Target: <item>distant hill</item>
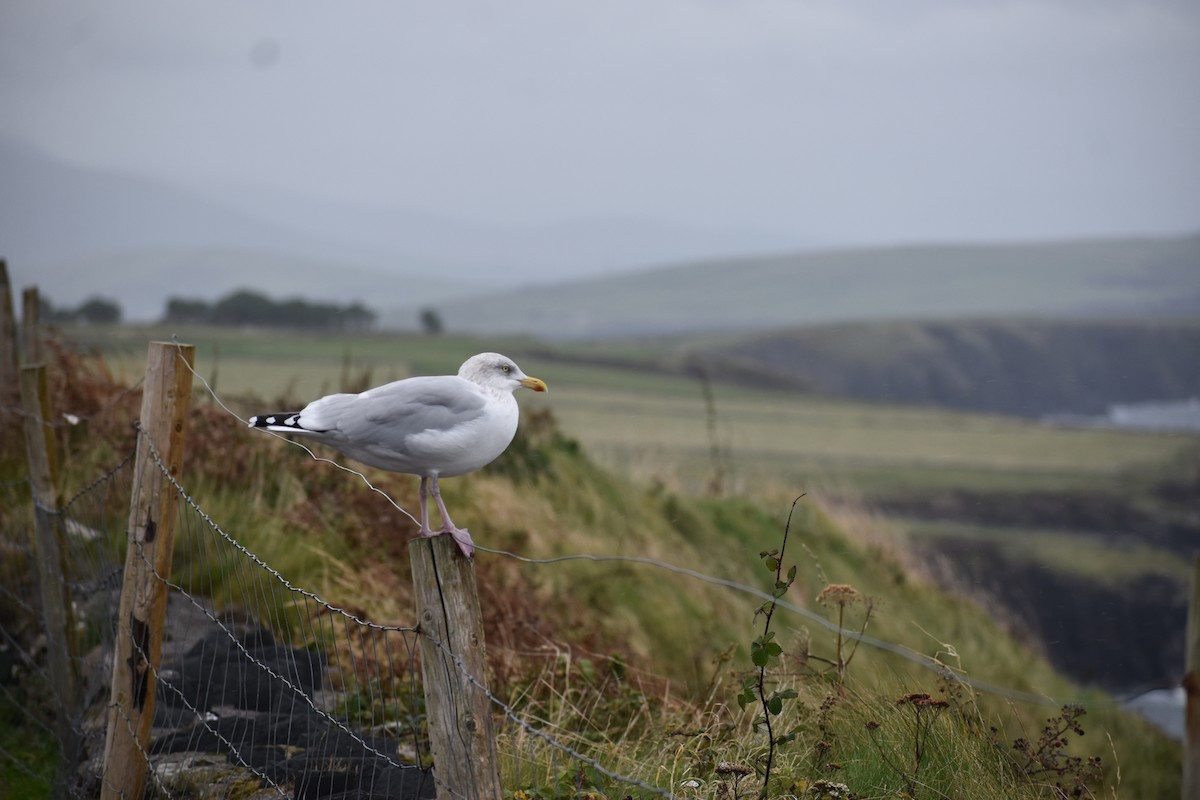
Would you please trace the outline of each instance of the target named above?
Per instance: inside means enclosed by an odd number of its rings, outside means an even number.
[[[762,251],[793,243],[796,238],[761,231],[709,230],[632,217],[592,218],[530,226],[501,226],[445,217],[417,209],[369,206],[253,188],[218,193],[65,162],[27,144],[0,135],[0,257],[6,257],[20,287],[35,282],[56,302],[73,306],[91,294],[118,298],[128,318],[145,320],[158,316],[164,304],[163,283],[175,293],[190,292],[209,300],[243,286],[278,296],[291,293],[316,301],[365,301],[378,309],[405,306],[409,311],[392,314],[392,324],[412,328],[421,305],[471,293],[489,294],[525,283],[543,282],[719,253]]]
[[[19,287],[36,282],[55,304],[72,306],[97,293],[120,302],[128,320],[158,317],[167,294],[191,294],[210,300],[241,287],[320,302],[364,302],[380,311],[383,325],[415,328],[418,308],[436,303],[448,329],[484,333],[530,333],[555,339],[689,331],[759,330],[841,320],[1025,314],[1044,316],[1187,316],[1200,314],[1200,237],[1098,240],[1037,244],[900,246],[693,261],[706,253],[749,253],[787,245],[773,232],[698,230],[637,218],[587,219],[524,228],[491,226],[409,209],[369,208],[257,190],[216,195],[132,175],[69,164],[25,144],[0,136],[0,248]]]
[[[710,372],[731,372],[767,385],[789,385],[830,394],[882,402],[937,406],[1032,416],[1061,412],[1096,415],[1114,404],[1200,397],[1200,323],[1083,321],[1059,322],[1018,319],[945,322],[889,322],[828,324],[746,337],[725,344],[698,347],[690,357],[705,364]]]
[[[331,257],[306,256],[277,251],[197,246],[117,252],[70,260],[32,270],[24,259],[10,260],[10,270],[18,287],[38,282],[42,293],[57,305],[71,305],[94,293],[115,299],[121,306],[128,321],[152,321],[162,318],[167,298],[199,298],[211,302],[238,289],[252,288],[279,300],[299,297],[312,302],[342,304],[359,302],[375,310],[404,297],[422,305],[464,293],[464,285],[412,274],[398,278],[360,264]]]
[[[449,329],[479,332],[529,332],[543,337],[588,338],[679,332],[763,330],[834,321],[1024,315],[1038,317],[1200,317],[1200,234],[1176,238],[1091,240],[1022,244],[897,246],[690,263],[446,302],[438,306]]]
[[[57,304],[72,305],[95,293],[118,300],[127,319],[146,320],[161,316],[167,294],[212,299],[246,285],[280,297],[300,295],[318,301],[363,301],[384,306],[404,302],[421,304],[465,291],[466,284],[440,277],[429,261],[348,245],[296,223],[273,222],[170,185],[128,175],[65,164],[24,145],[0,138],[0,167],[5,177],[0,192],[0,257],[6,257],[16,285],[39,284],[43,293]]]

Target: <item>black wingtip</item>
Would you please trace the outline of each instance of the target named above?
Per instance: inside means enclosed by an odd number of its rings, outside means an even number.
[[[299,412],[277,412],[279,413],[257,415],[250,417],[248,421],[248,426],[254,428],[265,428],[281,426],[285,427],[300,428],[299,421]]]

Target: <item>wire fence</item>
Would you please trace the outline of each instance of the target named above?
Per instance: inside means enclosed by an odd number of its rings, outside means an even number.
[[[0,699],[6,721],[15,721],[56,746],[62,763],[72,771],[86,762],[86,753],[103,748],[102,704],[108,700],[107,664],[115,637],[115,614],[110,612],[122,583],[119,554],[124,535],[130,488],[131,458],[127,456],[74,495],[59,509],[37,509],[28,479],[0,483],[0,554],[0,655],[3,679],[0,683]],[[75,674],[82,678],[76,697],[66,697],[51,676],[47,654],[53,643],[41,609],[33,540],[35,512],[51,515],[61,520],[65,547],[63,562],[72,566],[64,586],[75,616],[73,632],[80,646],[68,649]],[[46,775],[28,768],[19,755],[6,751],[4,758],[25,773],[32,786],[43,784],[60,796],[87,797],[94,793],[64,768]]]
[[[55,509],[38,507],[25,478],[0,483],[0,719],[56,745],[61,767],[51,772],[15,747],[0,746],[0,757],[35,787],[61,797],[98,797],[103,787],[107,728],[115,721],[132,733],[136,723],[110,701],[120,596],[126,561],[128,511],[139,462],[167,483],[179,502],[174,503],[175,554],[171,574],[159,574],[150,558],[141,560],[169,595],[160,661],[153,671],[155,710],[150,742],[137,751],[147,770],[149,796],[172,798],[209,797],[381,798],[488,797],[479,787],[447,785],[431,762],[419,643],[430,632],[406,619],[371,619],[361,611],[342,608],[295,584],[244,545],[175,479],[145,430],[138,433],[152,457],[136,463],[131,451]],[[482,693],[499,723],[497,737],[506,797],[546,798],[575,797],[583,788],[604,785],[612,797],[674,797],[671,780],[648,782],[598,760],[567,735],[496,694],[442,643],[434,640],[470,685]],[[58,518],[66,542],[64,587],[73,613],[71,659],[81,684],[72,696],[64,696],[47,666],[50,635],[40,608],[32,538],[35,513]],[[902,646],[838,627],[822,616],[759,589],[645,557],[579,555],[539,560],[482,547],[480,553],[545,566],[569,560],[620,561],[663,570],[765,600],[868,646],[887,651],[946,676],[943,664]],[[1059,706],[1055,700],[952,675],[973,689],[1024,702]]]
[[[160,664],[154,671],[156,698],[151,742],[139,752],[147,767],[151,797],[240,796],[252,786],[253,796],[311,798],[487,797],[471,789],[444,785],[430,766],[415,624],[366,619],[295,585],[226,532],[170,474],[153,443],[141,432],[157,469],[176,492],[174,564],[170,575],[153,574],[170,591]],[[63,767],[51,775],[27,767],[23,756],[0,747],[0,755],[40,788],[60,796],[91,798],[102,791],[107,712],[117,709],[117,723],[132,732],[135,722],[109,703],[130,494],[135,479],[132,452],[57,509],[38,509],[60,518],[66,534],[67,589],[80,642],[73,650],[74,668],[84,681],[77,698],[64,699],[46,664],[46,624],[35,601],[31,514],[13,513],[34,505],[27,480],[0,484],[0,507],[6,509],[2,537],[4,582],[0,586],[0,650],[6,667],[0,693],[5,715],[57,742]],[[608,768],[541,729],[491,691],[480,677],[464,671],[465,679],[483,691],[500,719],[506,774],[513,786],[527,787],[530,796],[562,797],[573,776],[598,775],[627,789],[621,796],[670,797],[670,792]],[[69,736],[59,735],[59,720],[69,720]],[[45,705],[30,704],[28,698],[50,698]]]

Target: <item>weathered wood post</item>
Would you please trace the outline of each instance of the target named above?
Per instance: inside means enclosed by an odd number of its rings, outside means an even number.
[[[14,309],[12,291],[6,261],[0,257],[0,392],[6,397],[6,403],[11,392],[11,400],[15,400],[18,390],[18,355],[17,324]]]
[[[1186,633],[1186,670],[1183,682],[1186,694],[1186,722],[1183,761],[1183,783],[1182,794],[1183,800],[1200,800],[1200,554],[1194,559],[1191,589],[1191,594]]]
[[[149,346],[128,527],[128,542],[120,601],[104,759],[101,799],[141,798],[145,787],[150,729],[154,715],[156,676],[160,662],[168,590],[162,578],[170,575],[173,552],[173,537],[178,495],[151,453],[151,443],[168,473],[178,481],[183,460],[185,424],[191,390],[194,346],[153,341]]]
[[[22,363],[29,364],[40,363],[42,359],[42,351],[40,333],[40,296],[37,286],[27,287],[23,292],[22,321],[22,342],[21,357]]]
[[[473,561],[462,556],[450,535],[413,539],[409,546],[420,630],[422,679],[438,799],[465,798],[492,800],[501,796],[491,705],[487,694],[485,644]]]
[[[74,620],[67,585],[65,530],[59,510],[62,502],[55,439],[45,365],[36,364],[23,366],[20,371],[20,387],[27,457],[34,504],[35,525],[31,544],[47,640],[49,669],[55,697],[57,734],[59,739],[61,763],[65,770],[74,767],[78,743],[72,722],[79,709],[78,678],[73,656],[77,654]]]

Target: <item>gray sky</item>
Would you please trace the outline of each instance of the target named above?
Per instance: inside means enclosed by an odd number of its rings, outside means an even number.
[[[819,243],[1032,238],[1103,234],[1179,232],[1200,228],[1200,4],[1178,0],[915,0],[744,0],[661,0],[314,3],[294,0],[175,2],[4,0],[0,11],[0,134],[30,141],[67,160],[161,178],[245,205],[291,196],[378,207],[417,209],[490,223],[525,224],[600,216],[642,217],[695,226],[768,230]]]

